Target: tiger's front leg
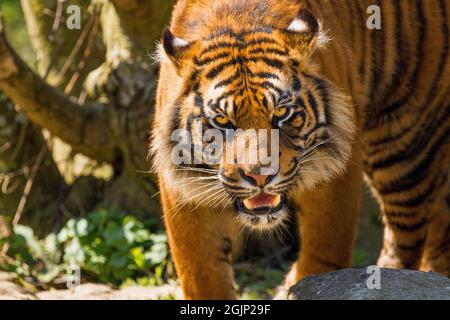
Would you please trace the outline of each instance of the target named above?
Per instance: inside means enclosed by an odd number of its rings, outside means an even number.
[[[180,206],[177,200],[177,196],[169,190],[164,182],[160,180],[160,186],[164,215],[164,219],[167,230],[172,255],[185,299],[194,300],[219,299],[236,299],[231,261],[231,252],[235,231],[232,213],[219,210],[195,209],[195,205]]]
[[[295,201],[298,208],[298,215],[300,227],[301,247],[299,258],[292,268],[286,280],[285,287],[287,289],[305,277],[310,275],[328,272],[351,267],[352,257],[361,207],[363,184],[362,166],[360,161],[359,152],[355,150],[353,159],[345,173],[331,182],[309,192],[305,192],[296,196]]]

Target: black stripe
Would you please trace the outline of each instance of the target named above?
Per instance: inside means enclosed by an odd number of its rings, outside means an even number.
[[[249,53],[253,55],[254,54],[275,54],[283,57],[287,57],[288,56],[288,52],[280,49],[272,48],[256,48],[250,50]]]
[[[235,59],[230,59],[230,60],[223,62],[211,68],[206,74],[206,78],[211,79],[215,78],[216,77],[223,71],[227,68],[238,64],[239,62]]]
[[[224,40],[226,41],[220,41],[210,45],[205,48],[201,51],[200,56],[202,56],[206,54],[211,51],[217,51],[218,49],[227,48],[239,48],[240,46],[238,42],[234,41],[232,42],[228,41]]]
[[[418,222],[413,224],[411,224],[403,223],[391,221],[388,222],[389,226],[394,228],[399,231],[407,233],[411,232],[415,232],[427,226],[428,225],[428,221],[425,217]]]
[[[263,88],[266,89],[271,89],[278,93],[277,94],[281,95],[283,92],[283,90],[279,88],[272,83],[268,81],[263,81],[262,83],[258,83],[251,80],[248,80],[248,82],[250,89],[254,88],[259,89]]]
[[[414,129],[420,127],[418,124],[420,119],[415,118],[410,126],[402,128],[402,130],[396,134],[392,135],[388,135],[381,139],[370,143],[371,148],[367,155],[369,159],[373,157],[378,153],[386,150],[387,146],[386,145],[400,139]],[[436,118],[440,111],[445,110],[445,108],[437,108],[435,107],[429,111],[431,111],[426,117],[426,119],[421,121],[423,123],[428,125],[428,126],[436,124]],[[444,98],[446,95],[444,93]]]
[[[233,75],[226,79],[221,81],[215,85],[215,89],[226,86],[230,85],[233,82],[241,77],[241,73],[238,69]]]
[[[372,148],[381,147],[381,149],[377,149],[372,151],[368,154],[369,156],[370,157],[383,150],[384,152],[385,148],[384,144],[387,144],[399,139],[402,137],[411,130],[416,127],[416,121],[414,121],[412,125],[408,127],[404,127],[400,132],[394,135],[388,135],[378,140],[369,143]]]
[[[308,103],[310,106],[314,114],[315,118],[315,122],[318,123],[319,118],[318,111],[318,105],[316,100],[313,95],[309,90],[307,94]]]
[[[176,130],[180,128],[181,121],[180,116],[180,106],[176,104],[173,106],[172,117],[170,124],[171,125],[170,134],[171,134]],[[172,145],[176,145],[176,141],[172,141]]]
[[[270,91],[270,92],[267,93],[270,95],[270,96],[272,100],[273,105],[278,105],[279,102],[277,97],[274,93]]]
[[[408,91],[405,95],[395,102],[387,105],[387,107],[383,108],[378,115],[378,119],[383,118],[384,115],[394,112],[403,106],[405,106],[412,96],[416,91],[417,84],[420,74],[422,70],[422,66],[424,59],[424,53],[425,47],[423,44],[425,40],[427,27],[427,22],[424,11],[422,1],[416,1],[417,6],[416,10],[418,15],[417,20],[418,25],[419,23],[419,36],[416,48],[416,64],[414,69],[412,78],[408,86]],[[374,124],[369,125],[369,129],[374,128]]]
[[[274,58],[269,58],[262,56],[260,57],[252,57],[243,59],[243,62],[263,62],[269,66],[275,68],[280,69],[283,67],[283,63],[281,60]]]
[[[440,0],[439,4],[441,17],[442,21],[441,31],[443,34],[444,39],[442,44],[443,46],[439,60],[437,72],[433,80],[432,85],[427,96],[426,102],[423,104],[426,108],[434,98],[439,87],[440,82],[446,65],[448,61],[447,61],[449,53],[449,36],[448,15],[445,0]]]
[[[394,24],[396,47],[396,52],[394,52],[396,59],[394,65],[394,70],[392,70],[393,77],[393,81],[389,87],[386,92],[386,98],[382,105],[387,105],[387,100],[394,92],[400,85],[402,80],[404,80],[405,74],[407,69],[406,62],[408,61],[404,42],[403,44],[402,24],[403,18],[401,6],[401,1],[392,1],[392,3],[395,17]]]
[[[196,90],[198,90],[199,85],[198,76],[198,72],[199,71],[195,70],[190,74],[189,79],[189,80],[185,82],[185,87],[182,95],[185,97],[186,97],[192,92]]]
[[[436,95],[445,67],[448,62],[449,48],[449,28],[447,20],[448,16],[447,10],[445,4],[445,0],[440,0],[440,10],[442,21],[442,25],[441,29],[444,36],[443,47],[440,57],[438,65],[438,70],[434,78],[428,94],[427,93],[427,98],[421,107],[418,108],[418,110],[426,110],[426,108],[432,104],[432,102]],[[411,126],[403,128],[398,134],[390,136],[385,137],[379,140],[371,142],[370,145],[374,147],[382,145],[396,140],[400,138],[414,128],[415,128],[417,121],[413,121],[413,123]],[[381,150],[376,150],[368,155],[373,155]],[[396,78],[401,79],[401,76]]]
[[[298,76],[294,73],[292,77],[292,90],[297,91],[295,92],[299,92],[300,91],[302,87],[301,82]]]
[[[387,216],[388,219],[392,217],[393,218],[409,218],[417,216],[420,212],[416,211],[401,212],[397,211],[387,211],[383,213],[383,215]]]
[[[385,169],[401,162],[409,161],[422,153],[421,152],[427,149],[428,145],[431,143],[434,133],[440,128],[445,125],[450,117],[450,106],[446,108],[446,113],[437,121],[430,121],[425,128],[422,127],[412,140],[410,144],[404,150],[400,150],[395,154],[371,164],[371,169],[376,170]],[[450,128],[447,128],[440,136],[438,140],[430,149],[425,159],[432,160],[439,149],[448,139],[449,132]]]
[[[192,123],[195,119],[199,119],[194,115],[196,114],[190,113],[186,120],[186,130],[191,131],[192,127]]]
[[[197,66],[201,67],[206,65],[217,60],[222,59],[220,58],[225,58],[230,56],[230,53],[228,52],[223,52],[216,55],[206,58],[202,59],[200,58],[197,62]]]
[[[294,158],[293,160],[294,162],[294,166],[287,171],[284,175],[289,177],[290,176],[298,169],[298,162],[300,161],[296,159],[298,158]],[[282,181],[285,182],[286,182],[286,180]],[[290,178],[288,181],[291,180]]]
[[[259,72],[257,73],[252,73],[251,76],[252,77],[264,79],[274,79],[278,80],[280,79],[278,75],[272,73],[264,72]]]
[[[219,31],[212,34],[206,38],[205,37],[205,41],[213,41],[217,39],[218,37],[223,36],[227,36],[236,38],[240,39],[241,38],[248,35],[254,35],[258,33],[263,33],[261,34],[269,35],[273,33],[273,29],[272,29],[268,27],[260,27],[255,29],[243,31],[241,32],[235,32],[230,28],[226,28],[222,27]]]
[[[269,101],[268,101],[266,96],[263,96],[261,102],[263,106],[266,110],[269,110]]]
[[[411,251],[416,252],[420,250],[423,246],[425,244],[426,238],[424,238],[420,239],[412,244],[401,244],[399,243],[395,244],[395,247],[403,251]]]
[[[304,76],[312,80],[315,84],[321,95],[321,100],[323,104],[324,116],[325,120],[324,124],[331,122],[332,122],[329,111],[329,107],[328,107],[330,100],[329,95],[329,91],[328,86],[325,80],[319,78],[312,75],[303,73]]]
[[[204,100],[200,93],[198,91],[195,95],[194,102],[195,100],[195,105],[200,108],[201,112],[203,112],[204,106]]]
[[[424,160],[417,166],[407,173],[407,174],[397,178],[397,180],[393,182],[386,185],[382,185],[378,190],[378,193],[385,196],[394,193],[398,193],[402,192],[409,191],[418,186],[424,180],[429,176],[429,169],[433,162],[428,162]]]
[[[248,58],[240,57],[236,59],[231,59],[227,61],[223,62],[212,68],[207,72],[206,77],[209,79],[215,78],[223,71],[227,68],[234,65],[241,65],[247,62],[263,62],[269,66],[280,69],[281,69],[284,63],[280,60],[275,58],[259,57],[252,57]]]
[[[302,108],[303,109],[305,108],[305,103],[302,97],[300,96],[298,96],[295,101],[296,105]],[[303,116],[302,114],[303,119],[305,117],[304,112],[304,110],[301,111],[303,111]]]
[[[245,42],[245,47],[249,47],[254,45],[271,44],[280,46],[280,44],[272,38],[258,38],[256,39],[255,39],[248,41]]]
[[[394,201],[390,201],[385,199],[385,201],[387,204],[405,208],[415,208],[420,205],[424,203],[433,193],[436,189],[436,187],[437,183],[430,183],[428,187],[422,192],[407,200]]]

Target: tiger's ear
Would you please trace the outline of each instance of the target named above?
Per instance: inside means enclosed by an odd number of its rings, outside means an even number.
[[[297,55],[308,56],[312,54],[317,46],[322,46],[326,38],[323,32],[320,24],[316,17],[308,10],[302,8],[295,19],[290,24],[286,29],[279,30],[288,48],[292,50],[293,54]]]
[[[200,50],[200,45],[199,41],[188,42],[180,38],[175,37],[169,29],[170,28],[165,28],[163,32],[163,48],[166,55],[170,60],[177,68],[180,71],[185,67],[193,63],[195,58]]]

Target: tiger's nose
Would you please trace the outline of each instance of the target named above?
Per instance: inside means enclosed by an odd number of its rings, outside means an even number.
[[[252,170],[250,171],[241,169],[241,175],[243,179],[254,185],[262,187],[268,184],[276,175],[268,175],[260,174],[260,170]]]

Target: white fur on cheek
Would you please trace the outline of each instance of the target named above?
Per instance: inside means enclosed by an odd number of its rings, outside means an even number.
[[[289,25],[288,29],[289,31],[298,32],[300,33],[307,32],[309,29],[308,25],[302,20],[298,19],[296,19]]]
[[[149,54],[150,58],[151,58],[153,63],[155,64],[164,63],[168,63],[170,60],[167,56],[164,50],[162,43],[157,42],[155,51],[154,52]]]
[[[323,29],[323,26],[320,20],[319,23],[319,33],[317,42],[317,46],[320,48],[323,48],[332,40],[327,33],[327,31]]]
[[[156,46],[156,50],[154,52],[150,54],[150,57],[155,64],[160,63],[166,63],[170,62],[170,59],[168,58],[166,53],[163,47],[162,43],[157,42]],[[173,41],[173,46],[176,47],[185,47],[189,45],[189,42],[186,41],[180,38],[174,38]]]

